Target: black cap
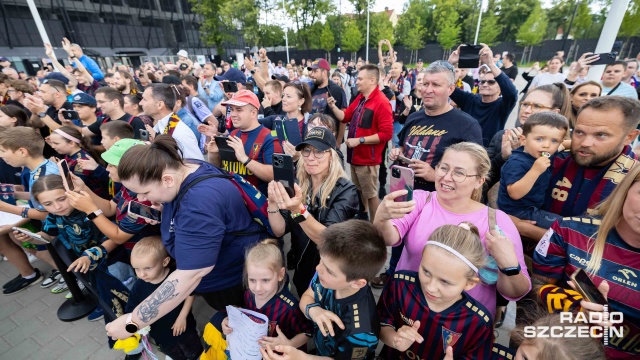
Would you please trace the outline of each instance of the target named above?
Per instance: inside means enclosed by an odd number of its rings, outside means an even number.
[[[296,146],[296,151],[300,151],[307,145],[313,146],[317,149],[322,151],[330,149],[336,150],[336,139],[332,132],[328,129],[323,127],[314,127],[308,131],[304,141]]]
[[[417,59],[417,62],[423,62],[423,60],[424,59],[421,58]]]
[[[289,83],[290,81],[291,80],[287,77],[289,76],[283,75],[274,74],[271,76],[272,80],[284,81],[282,82]]]

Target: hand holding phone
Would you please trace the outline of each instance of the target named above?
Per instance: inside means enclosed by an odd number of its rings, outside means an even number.
[[[479,53],[483,46],[481,45],[460,45],[460,51],[458,65],[459,68],[477,68],[479,65],[480,56]]]
[[[222,82],[223,89],[225,93],[234,93],[238,91],[237,83],[233,81],[226,81]]]
[[[406,190],[409,192],[405,195],[394,198],[394,202],[404,202],[413,200],[414,179],[415,175],[413,170],[409,168],[395,165],[391,167],[390,192],[394,192],[400,190]]]
[[[582,269],[577,269],[571,276],[572,281],[575,286],[576,291],[580,293],[586,301],[602,305],[607,305],[608,301],[607,300],[598,289],[586,272]]]
[[[292,156],[287,154],[275,154],[274,152],[272,165],[274,174],[274,179],[282,184],[290,198],[293,198],[295,195],[295,188],[294,190],[295,178],[293,160]]]
[[[61,160],[58,164],[59,171],[63,181],[63,186],[65,187],[66,191],[75,191],[75,189],[71,176],[71,172],[67,163],[66,160]]]
[[[156,222],[161,222],[161,212],[158,210],[151,207],[135,201],[130,201],[128,207],[128,213],[135,217],[144,219],[149,221]]]
[[[80,120],[78,112],[74,110],[63,110],[62,112],[64,119],[71,121],[76,120]]]
[[[16,231],[20,233],[30,237],[31,238],[46,244],[49,244],[50,242],[42,237],[41,235],[33,233],[25,229],[17,227],[12,227],[12,230]]]
[[[589,57],[597,56],[600,58],[599,59],[592,62],[588,65],[604,65],[611,64],[615,62],[617,58],[618,52],[609,52],[611,53],[606,53],[594,54]]]

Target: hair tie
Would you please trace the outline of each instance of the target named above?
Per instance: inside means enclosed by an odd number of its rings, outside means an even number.
[[[462,223],[458,224],[458,226],[467,230],[471,231],[471,230],[470,226],[466,223]]]
[[[478,268],[472,264],[469,260],[457,251],[454,249],[448,246],[436,241],[432,240],[429,240],[426,245],[434,245],[444,249],[452,253],[470,267],[473,271],[477,273],[478,272]]]
[[[69,140],[78,144],[81,144],[81,140],[78,139],[66,133],[59,129],[55,129],[53,132]]]

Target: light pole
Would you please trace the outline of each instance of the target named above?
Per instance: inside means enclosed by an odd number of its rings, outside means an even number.
[[[47,43],[53,45],[50,41],[47,34],[36,6],[33,0],[27,0],[27,2],[38,31],[43,43]],[[54,51],[52,57],[57,59]]]
[[[612,49],[627,8],[630,0],[613,0],[609,11],[597,45],[594,53],[601,53],[610,52]],[[587,80],[592,80],[599,81],[604,70],[604,66],[594,66],[589,69]]]
[[[474,45],[476,45],[478,41],[479,32],[481,23],[482,15],[483,10],[484,0],[479,0],[481,1],[479,13],[479,17],[478,19],[476,31],[474,41]]]
[[[284,31],[285,29],[285,42],[287,59],[287,63],[290,63],[289,55],[288,42],[288,27],[285,22]],[[282,0],[283,12],[284,10],[285,16],[285,20],[286,18],[286,11],[285,4],[284,0]]]
[[[370,33],[369,28],[370,14],[370,1],[368,0],[367,3],[367,28],[366,47],[366,63],[368,63],[369,59],[369,37]]]

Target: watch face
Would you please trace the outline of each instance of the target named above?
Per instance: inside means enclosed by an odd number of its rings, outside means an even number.
[[[125,328],[127,332],[132,333],[132,334],[137,332],[138,330],[138,326],[132,323],[128,323],[130,324],[126,324]]]

